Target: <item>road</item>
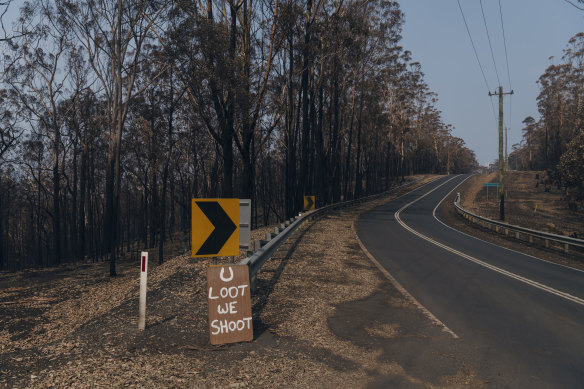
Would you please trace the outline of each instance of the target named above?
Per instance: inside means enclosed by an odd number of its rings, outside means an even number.
[[[480,378],[494,387],[525,388],[584,388],[584,272],[561,266],[496,246],[461,233],[446,226],[433,216],[435,207],[468,176],[443,177],[404,196],[363,214],[356,225],[359,238],[370,253],[414,298],[443,324],[461,344],[465,359],[478,373]]]

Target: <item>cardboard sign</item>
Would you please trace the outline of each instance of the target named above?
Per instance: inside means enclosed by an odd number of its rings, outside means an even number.
[[[249,277],[249,268],[245,265],[219,265],[209,267],[207,272],[208,280],[208,298],[210,343],[215,345],[253,340],[253,333]]]

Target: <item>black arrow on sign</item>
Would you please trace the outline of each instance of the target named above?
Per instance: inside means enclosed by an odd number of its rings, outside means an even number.
[[[196,203],[215,228],[210,235],[197,252],[196,255],[214,255],[218,253],[237,228],[237,227],[223,209],[217,201],[197,201]]]
[[[312,207],[314,203],[314,202],[311,196],[305,196],[305,198],[307,202],[307,207],[305,207],[305,209],[310,210]]]

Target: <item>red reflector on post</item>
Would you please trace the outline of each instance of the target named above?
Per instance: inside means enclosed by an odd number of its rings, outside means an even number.
[[[145,330],[146,299],[147,289],[147,279],[148,257],[148,252],[142,250],[141,255],[141,262],[140,285],[139,313],[138,328],[140,330]]]

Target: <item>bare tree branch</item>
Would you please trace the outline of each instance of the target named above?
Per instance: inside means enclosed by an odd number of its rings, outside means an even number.
[[[584,8],[580,7],[572,2],[573,1],[567,0],[563,0],[579,10],[584,11]],[[584,2],[581,0],[580,0],[576,0],[580,3]]]

